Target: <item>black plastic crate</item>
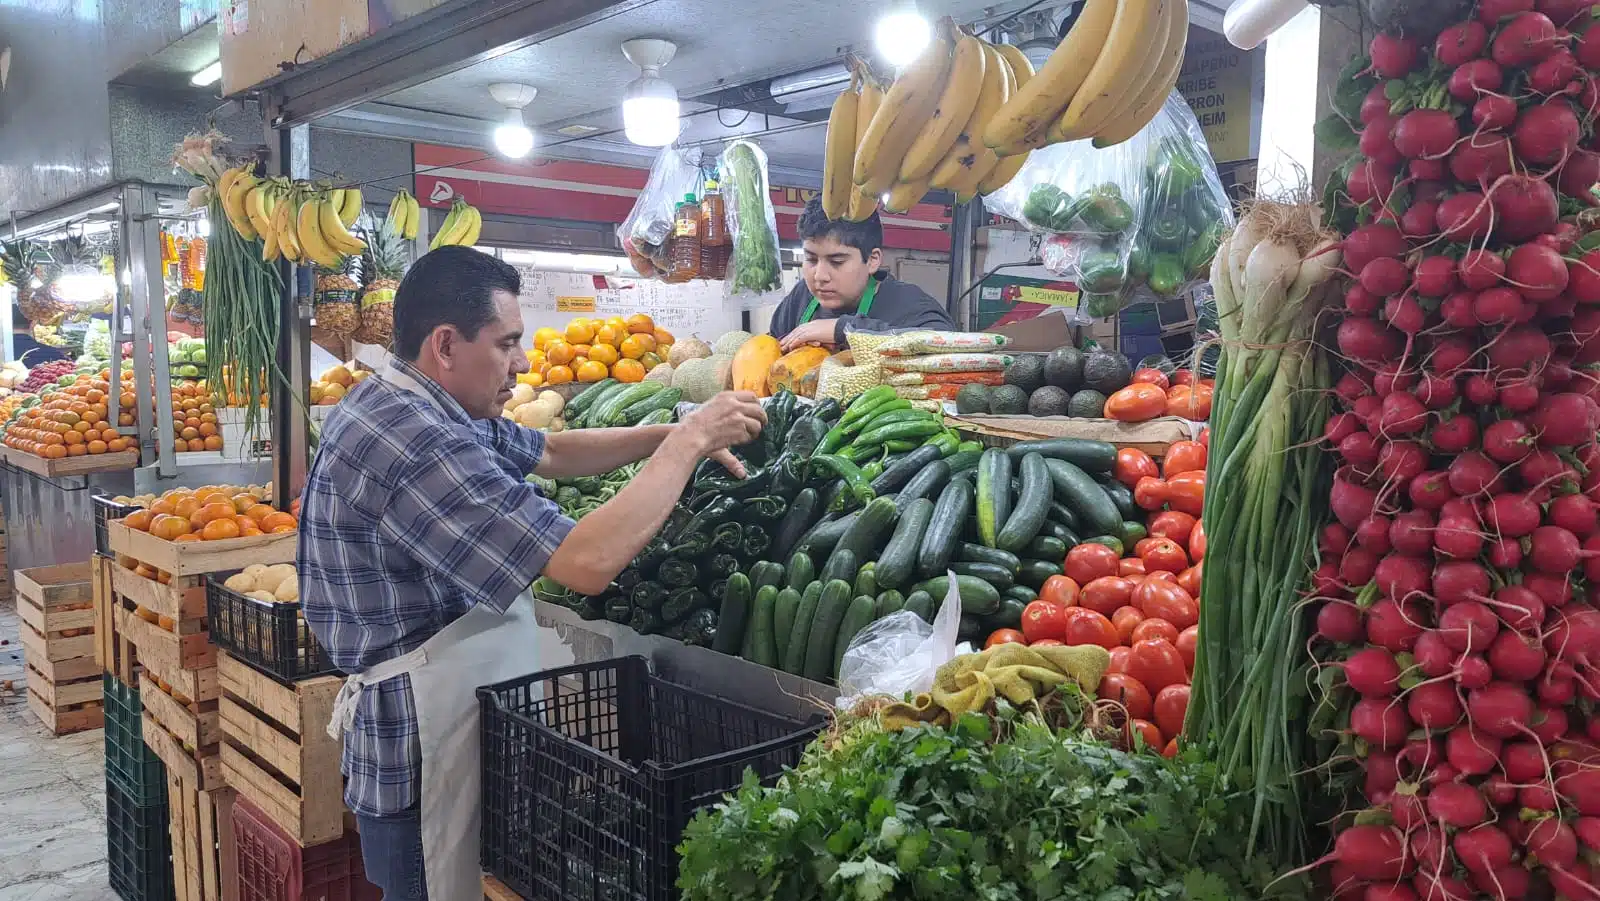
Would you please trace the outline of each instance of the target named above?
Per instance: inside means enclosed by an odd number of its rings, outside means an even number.
[[[632,656],[542,672],[478,689],[482,713],[482,862],[485,869],[529,901],[666,901],[678,898],[676,844],[693,813],[741,786],[747,767],[769,784],[795,763],[822,727],[820,717],[809,724],[768,714],[668,682],[651,674],[644,657]]]
[[[91,496],[95,520],[95,539],[97,552],[111,558],[114,554],[109,545],[107,525],[108,520],[121,519],[139,509],[139,505],[128,505],[115,503],[110,495],[100,493]]]
[[[136,805],[145,806],[164,802],[167,792],[164,765],[144,741],[142,735],[142,710],[139,690],[108,674],[103,674],[103,685],[105,763],[108,782],[113,784]]]
[[[226,579],[234,575],[236,571],[209,575],[206,584],[208,626],[212,642],[234,657],[283,682],[292,682],[339,672],[300,615],[300,604],[293,602],[272,603],[248,597],[225,586]]]
[[[174,889],[168,810],[165,796],[155,805],[137,805],[114,781],[108,778],[106,787],[107,853],[108,876],[111,887],[123,901],[173,901]]]

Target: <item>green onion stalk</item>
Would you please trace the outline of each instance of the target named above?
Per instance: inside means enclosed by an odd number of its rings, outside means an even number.
[[[1255,806],[1247,847],[1250,854],[1265,853],[1278,860],[1300,859],[1305,849],[1299,778],[1309,741],[1302,725],[1310,718],[1309,659],[1303,651],[1308,627],[1299,597],[1309,582],[1317,532],[1325,518],[1330,478],[1325,455],[1316,447],[1328,415],[1330,364],[1314,340],[1325,287],[1341,260],[1336,236],[1322,230],[1316,206],[1259,201],[1216,252],[1210,277],[1217,304],[1221,354],[1214,393],[1203,521],[1208,549],[1204,563],[1200,633],[1185,731],[1189,740],[1209,750],[1235,788],[1252,793]]]
[[[274,373],[278,373],[276,354],[279,332],[279,303],[283,284],[276,266],[262,261],[260,240],[247,240],[235,230],[224,212],[220,199],[214,196],[209,207],[211,235],[207,248],[207,269],[203,293],[208,382],[225,403],[233,394],[244,407],[245,434],[253,434],[263,420],[260,399]]]

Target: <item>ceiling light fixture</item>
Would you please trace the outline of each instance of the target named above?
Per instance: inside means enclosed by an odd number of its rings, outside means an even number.
[[[197,87],[207,87],[219,81],[222,75],[222,65],[220,59],[194,73],[191,77],[191,84]]]
[[[487,88],[495,101],[507,109],[507,115],[503,122],[494,129],[492,137],[495,148],[502,155],[511,159],[521,159],[531,152],[536,143],[534,133],[527,125],[523,116],[523,109],[537,97],[537,89],[530,85],[515,83],[494,83]]]
[[[644,38],[626,41],[622,45],[622,51],[626,58],[642,71],[642,75],[627,85],[622,106],[625,132],[629,141],[637,145],[656,147],[671,144],[678,136],[680,129],[680,107],[677,93],[672,84],[660,76],[660,70],[674,58],[677,48],[675,44],[666,40]]]
[[[928,21],[916,8],[914,4],[908,4],[889,13],[880,19],[875,29],[875,45],[880,55],[894,68],[901,69],[912,63],[932,39],[932,28]]]

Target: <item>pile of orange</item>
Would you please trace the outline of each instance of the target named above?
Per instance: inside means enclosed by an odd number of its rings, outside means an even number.
[[[194,490],[174,488],[147,506],[130,514],[121,521],[125,526],[171,541],[223,540],[242,537],[293,532],[297,529],[297,518],[292,514],[276,510],[255,493],[211,487]]]
[[[171,396],[175,449],[180,452],[219,451],[224,447],[210,391],[201,383],[186,383],[172,385]]]
[[[102,371],[98,376],[81,375],[74,384],[50,393],[43,402],[24,411],[6,431],[4,443],[8,447],[49,459],[113,453],[138,448],[135,439],[124,436],[107,421],[108,411],[107,397],[109,372]]]
[[[648,315],[639,313],[626,317],[590,318],[582,317],[572,320],[563,330],[547,327],[538,329],[534,335],[533,348],[525,352],[533,370],[519,377],[519,381],[534,387],[575,382],[594,383],[611,376],[622,382],[637,382],[665,359],[674,341],[671,333],[657,327]]]

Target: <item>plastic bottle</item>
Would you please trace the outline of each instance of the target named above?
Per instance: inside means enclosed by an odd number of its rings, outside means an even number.
[[[728,244],[728,233],[723,199],[720,194],[719,182],[713,177],[706,181],[706,192],[700,203],[701,231],[701,241],[703,245],[715,246]]]
[[[677,206],[671,253],[673,281],[690,279],[699,276],[701,257],[700,222],[699,206],[693,193],[685,195],[684,201]]]

